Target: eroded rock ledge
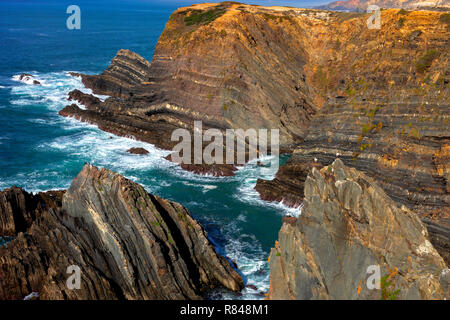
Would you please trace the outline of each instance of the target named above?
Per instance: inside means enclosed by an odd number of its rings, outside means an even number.
[[[40,292],[40,299],[200,299],[206,290],[218,285],[237,292],[244,286],[241,277],[225,258],[217,254],[202,227],[193,219],[185,208],[178,204],[147,193],[144,188],[111,171],[86,165],[62,197],[62,205],[46,208],[39,213],[24,233],[19,232],[16,238],[5,247],[0,248],[0,270],[1,274],[0,299],[21,299],[32,292]],[[81,290],[70,290],[66,287],[67,269],[72,264],[81,268]],[[11,207],[14,215],[18,209],[13,198],[7,196],[1,206]],[[15,189],[16,198],[26,197],[26,192]],[[21,227],[14,232],[25,230]]]
[[[399,299],[442,299],[448,296],[448,288],[450,273],[445,263],[428,239],[428,232],[416,214],[403,207],[398,209],[394,203],[372,179],[352,168],[345,167],[342,161],[336,160],[333,164],[320,170],[313,168],[306,180],[303,212],[299,218],[286,218],[279,234],[279,239],[271,252],[270,259],[271,278],[268,299],[380,299],[383,291],[386,299],[390,296]],[[381,278],[390,273],[391,286],[382,286],[384,290],[371,290],[366,285],[368,277],[367,268],[372,265],[380,266]]]

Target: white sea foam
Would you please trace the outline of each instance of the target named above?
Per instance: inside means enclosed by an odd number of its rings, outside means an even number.
[[[12,80],[21,82],[29,85],[33,85],[34,84],[34,80],[37,80],[34,76],[30,75],[23,75],[21,80],[21,75],[14,75],[12,78]]]
[[[231,224],[232,233],[227,235],[227,243],[225,247],[225,250],[228,257],[237,262],[239,270],[248,280],[247,284],[254,286],[258,289],[245,288],[242,293],[244,299],[262,299],[265,297],[260,295],[260,292],[267,292],[269,288],[269,278],[267,253],[262,250],[261,246],[254,235],[242,234],[237,222]]]
[[[274,162],[274,157],[268,156],[250,162],[244,166],[239,168],[235,178],[239,182],[239,186],[235,195],[235,198],[247,203],[254,205],[262,205],[274,208],[278,212],[282,212],[286,215],[291,216],[298,216],[301,212],[299,207],[291,207],[282,202],[268,202],[261,199],[259,194],[255,189],[256,184],[258,179],[270,180],[274,179],[276,173],[278,168],[275,166],[271,167],[270,165],[273,160]],[[261,162],[267,164],[263,168],[256,163]]]
[[[81,77],[73,77],[67,72],[40,73],[36,72],[30,72],[34,77],[24,77],[24,80],[19,80],[20,75],[13,75],[12,80],[19,81],[30,85],[23,85],[13,86],[11,92],[14,98],[10,103],[14,105],[25,106],[29,105],[32,106],[41,105],[54,111],[59,111],[67,105],[73,103],[67,100],[69,91],[76,89],[88,94],[92,94],[103,101],[109,97],[107,96],[93,94],[91,90],[84,87],[81,81]],[[39,81],[42,85],[31,85],[35,79]],[[84,108],[86,107],[79,103],[80,108]]]
[[[49,125],[53,125],[57,123],[58,122],[53,120],[47,119],[35,118],[37,119],[28,119],[27,121],[32,123],[41,124]]]
[[[211,190],[217,189],[217,186],[211,185],[205,185],[201,186],[203,187],[203,193],[205,193]]]

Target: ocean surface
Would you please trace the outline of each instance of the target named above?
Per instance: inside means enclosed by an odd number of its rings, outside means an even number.
[[[178,202],[187,207],[195,218],[201,222],[221,253],[236,261],[248,285],[257,286],[257,290],[246,288],[241,295],[217,291],[211,294],[211,299],[262,299],[260,292],[267,292],[269,285],[268,255],[276,240],[283,216],[288,213],[296,214],[299,210],[262,202],[254,189],[257,178],[271,179],[276,172],[251,164],[241,168],[235,177],[220,178],[199,176],[183,171],[163,158],[169,153],[145,143],[103,132],[95,126],[60,117],[57,112],[68,104],[67,93],[76,88],[88,93],[79,79],[68,75],[69,71],[96,74],[103,71],[120,48],[131,49],[151,61],[157,40],[171,14],[180,4],[156,4],[152,2],[126,2],[98,1],[94,2],[78,1],[81,11],[81,30],[67,30],[66,25],[66,9],[69,4],[62,1],[0,1],[0,190],[16,185],[33,192],[67,188],[86,162],[111,169],[142,185],[150,192]],[[42,85],[36,86],[17,81],[21,73],[32,73]],[[131,147],[143,147],[151,152],[146,156],[130,155],[125,151]],[[0,245],[4,245],[5,240],[0,239]]]

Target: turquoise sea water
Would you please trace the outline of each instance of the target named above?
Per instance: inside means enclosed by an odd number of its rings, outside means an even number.
[[[4,245],[5,245],[12,240],[12,238],[4,237],[0,237],[0,247]]]
[[[246,288],[241,295],[217,292],[212,298],[251,299],[260,299],[259,291],[267,291],[269,283],[268,254],[277,237],[283,215],[290,210],[282,206],[263,202],[253,188],[257,178],[272,178],[275,172],[251,164],[239,170],[235,177],[227,178],[202,177],[183,171],[163,158],[169,153],[144,143],[127,138],[112,136],[92,126],[58,116],[58,111],[68,104],[66,100],[68,92],[76,88],[89,93],[82,85],[80,79],[69,76],[66,72],[71,71],[95,74],[103,71],[119,49],[124,48],[134,51],[151,61],[156,42],[170,14],[178,5],[165,5],[148,2],[108,2],[98,1],[94,4],[78,1],[82,15],[82,30],[68,30],[65,23],[67,18],[66,9],[70,3],[51,1],[33,2],[1,1],[0,6],[0,122],[0,190],[16,184],[32,192],[67,188],[86,162],[111,169],[141,184],[150,192],[183,204],[204,226],[221,253],[236,261],[248,284],[255,285],[259,290]],[[41,82],[41,86],[30,85],[17,81],[17,76],[22,73],[31,73]],[[141,157],[125,153],[131,147],[143,147],[150,151],[150,155]]]

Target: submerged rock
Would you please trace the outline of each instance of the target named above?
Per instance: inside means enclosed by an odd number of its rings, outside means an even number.
[[[22,299],[31,292],[39,292],[40,299],[200,299],[208,288],[219,286],[238,292],[244,287],[240,276],[225,258],[217,254],[206,233],[185,208],[178,204],[147,193],[144,188],[111,171],[86,165],[63,196],[61,206],[42,212],[25,234],[21,233],[5,248],[0,248],[0,269],[2,273],[2,283],[0,287],[0,299],[10,297]],[[68,277],[67,270],[68,266],[78,266],[81,271],[81,289],[70,290],[66,284]]]
[[[447,266],[428,239],[428,233],[418,216],[404,207],[399,209],[395,204],[371,178],[352,168],[345,167],[342,161],[336,160],[333,164],[320,170],[314,168],[306,179],[302,214],[296,221],[283,224],[275,248],[271,250],[270,261],[271,278],[268,299],[376,299],[385,298],[408,299],[442,299],[449,295],[445,289]],[[366,285],[371,274],[367,271],[379,267],[381,277],[389,276],[381,284],[381,290],[371,289]]]
[[[33,75],[25,73],[23,73],[19,75],[19,79],[20,81],[24,81],[28,79],[33,77]]]
[[[18,80],[24,83],[29,84],[37,85],[41,85],[41,83],[37,80],[35,79],[33,75],[25,73],[23,73],[19,75]]]

